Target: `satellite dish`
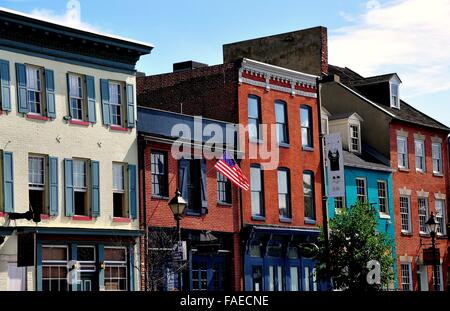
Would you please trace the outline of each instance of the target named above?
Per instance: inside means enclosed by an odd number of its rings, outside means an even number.
[[[316,257],[319,251],[319,247],[316,244],[312,243],[302,243],[298,245],[298,248],[300,256],[305,258],[312,259]]]

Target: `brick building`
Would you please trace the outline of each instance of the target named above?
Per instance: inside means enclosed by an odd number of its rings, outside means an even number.
[[[437,286],[441,291],[447,287],[449,261],[448,256],[448,238],[447,240],[449,168],[447,139],[450,129],[404,102],[399,97],[400,78],[395,74],[390,74],[365,78],[349,69],[330,65],[329,69],[334,78],[322,85],[322,103],[327,110],[335,114],[356,112],[364,118],[364,130],[361,138],[375,148],[388,160],[392,169],[392,194],[394,205],[394,218],[399,290],[433,290],[434,280],[431,266],[423,265],[423,249],[431,247],[431,239],[425,224],[432,212],[439,223],[437,235],[437,245],[440,251]]]
[[[294,71],[248,59],[242,59],[216,66],[208,66],[190,62],[184,63],[185,69],[177,65],[174,73],[138,78],[138,105],[205,117],[248,126],[248,131],[239,132],[245,158],[239,161],[241,168],[250,181],[251,191],[242,193],[240,243],[240,251],[245,290],[319,290],[323,287],[314,277],[314,263],[302,250],[302,245],[315,242],[319,232],[318,225],[322,225],[322,173],[320,161],[320,144],[319,139],[320,115],[317,99],[316,76]],[[258,155],[252,158],[249,147],[262,146],[267,142],[273,150],[279,150],[278,163],[269,169],[271,162]],[[276,125],[276,132],[264,132],[260,124]],[[159,218],[155,213],[154,218]]]
[[[202,133],[196,138],[185,142],[192,152],[184,151],[183,158],[179,159],[171,149],[177,139],[172,136],[172,127],[177,126],[186,126],[193,135],[197,120],[193,116],[146,108],[138,107],[139,124],[138,129],[141,165],[140,170],[141,192],[141,223],[146,225],[142,228],[148,232],[141,242],[142,262],[142,289],[170,291],[180,289],[194,291],[208,290],[212,291],[229,290],[242,290],[241,255],[239,251],[240,213],[239,205],[240,201],[239,194],[227,179],[214,169],[216,161],[210,159],[214,154],[202,151],[202,146],[210,137]],[[187,242],[187,266],[181,267],[171,257],[173,246],[176,242],[175,221],[171,210],[167,204],[178,188],[188,204],[184,216],[181,221],[182,239]],[[202,130],[208,126],[216,126],[225,133],[226,122],[203,118],[200,124]],[[222,154],[225,149],[232,154],[236,153],[235,144],[221,141],[215,151]],[[178,282],[177,270],[182,269],[182,287]],[[200,158],[190,158],[195,152],[200,152]]]

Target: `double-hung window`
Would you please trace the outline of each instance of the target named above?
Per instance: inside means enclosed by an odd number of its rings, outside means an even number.
[[[425,172],[426,170],[425,157],[425,149],[424,140],[418,139],[416,139],[415,142],[415,150],[416,166],[416,170],[421,172]]]
[[[123,126],[124,124],[124,117],[123,96],[123,87],[121,83],[117,82],[109,81],[109,97],[110,101],[109,102],[110,106],[111,122],[112,125]]]
[[[27,99],[30,113],[38,114],[43,115],[45,111],[43,103],[43,72],[42,68],[28,65],[26,67],[27,95]]]
[[[75,215],[80,216],[89,216],[88,200],[87,169],[87,161],[80,159],[73,159],[73,175],[74,197],[74,207]]]
[[[258,166],[251,166],[250,170],[251,186],[251,204],[252,216],[264,217],[264,206],[263,183],[263,174],[261,168]]]
[[[68,271],[67,267],[68,259],[68,246],[58,246],[42,245],[42,291],[52,291],[56,292],[67,291],[69,290],[69,286],[67,282],[67,275]]]
[[[405,234],[410,234],[412,233],[411,222],[411,214],[410,201],[410,197],[408,196],[400,196],[400,206],[401,226],[401,232]]]
[[[128,261],[127,252],[126,248],[122,247],[104,247],[104,258],[105,268],[104,275],[105,291],[128,291],[128,269],[127,265]]]
[[[224,175],[219,172],[217,172],[217,198],[219,203],[222,203],[231,204],[231,183]]]
[[[401,263],[401,272],[402,290],[405,291],[412,291],[412,270],[411,263],[407,262],[405,263]]]
[[[407,169],[408,167],[408,154],[407,137],[399,136],[397,138],[397,145],[398,163],[398,167],[402,169]]]
[[[387,182],[382,180],[378,180],[380,181],[377,181],[378,193],[378,200],[380,213],[384,214],[389,215],[388,193],[387,186]]]
[[[358,125],[350,125],[350,151],[355,152],[360,152],[360,126]]]
[[[290,177],[289,170],[283,168],[278,170],[278,195],[279,211],[279,215],[280,219],[289,219],[292,217],[291,213],[290,190]]]
[[[334,206],[336,211],[341,211],[345,206],[345,198],[343,197],[338,197],[334,198]]]
[[[40,213],[44,213],[46,193],[46,184],[47,180],[46,175],[46,157],[42,156],[33,155],[28,157],[28,168],[29,190],[29,204],[33,211],[40,211]]]
[[[163,197],[168,197],[168,181],[167,158],[167,153],[154,151],[151,154],[151,163],[152,185],[152,196]]]
[[[252,141],[257,141],[262,139],[260,124],[261,125],[260,100],[260,98],[254,95],[250,95],[248,98],[248,124],[249,140]]]
[[[288,134],[287,111],[287,107],[285,102],[277,100],[275,103],[276,124],[277,130],[277,140],[278,144],[287,144],[289,143]]]
[[[68,77],[69,93],[70,111],[72,119],[84,121],[86,112],[85,109],[85,97],[83,85],[83,76],[74,74],[69,74]]]
[[[428,199],[424,197],[419,197],[418,200],[418,206],[419,224],[420,234],[427,234],[428,232],[427,226],[426,223],[428,219]]]
[[[356,178],[356,183],[357,197],[357,201],[360,203],[367,203],[367,192],[366,179],[364,178]]]
[[[316,219],[314,191],[314,173],[311,171],[304,171],[303,174],[303,184],[304,206],[304,213],[305,221],[315,221]]]
[[[437,235],[444,236],[446,235],[446,220],[445,205],[445,201],[442,199],[436,199],[435,201],[436,217],[436,221],[438,224],[436,231],[437,231]]]
[[[303,105],[300,109],[301,129],[302,146],[308,148],[312,148],[313,146],[312,125],[312,110],[310,106]]]
[[[400,108],[399,89],[399,84],[395,83],[390,83],[391,99],[391,107],[399,109]]]
[[[113,217],[124,218],[128,217],[127,213],[126,202],[126,180],[125,176],[126,172],[126,165],[122,163],[113,163]]]
[[[433,173],[436,174],[442,174],[442,147],[440,143],[432,143],[432,155],[433,169]]]

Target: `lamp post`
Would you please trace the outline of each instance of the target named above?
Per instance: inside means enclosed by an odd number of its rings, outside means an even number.
[[[436,231],[438,223],[435,220],[434,213],[432,212],[430,216],[430,217],[426,223],[428,230],[432,240],[432,244],[433,258],[432,256],[433,262],[433,267],[434,285],[434,289],[435,291],[439,291],[439,287],[437,283],[438,277],[438,273],[436,255],[436,239],[435,241],[436,235]]]
[[[182,242],[181,233],[180,220],[181,220],[184,214],[185,206],[186,208],[187,203],[183,197],[182,198],[181,193],[178,188],[176,192],[175,191],[175,196],[170,200],[168,204],[174,216],[176,223],[177,232],[178,238],[178,242]],[[179,269],[178,274],[178,285],[180,292],[182,289],[182,274],[181,269]]]

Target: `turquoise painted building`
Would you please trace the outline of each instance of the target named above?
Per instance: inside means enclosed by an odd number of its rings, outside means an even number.
[[[345,197],[328,199],[328,215],[329,219],[333,218],[343,208],[353,206],[359,201],[366,202],[373,207],[377,211],[378,223],[377,231],[384,232],[391,238],[393,247],[393,257],[396,258],[394,222],[394,211],[392,187],[392,170],[387,159],[375,150],[362,142],[362,125],[363,121],[361,117],[355,113],[350,113],[343,115],[326,115],[322,118],[327,118],[329,126],[328,131],[332,133],[340,133],[342,138],[343,148],[345,187]],[[390,289],[397,289],[398,285],[396,264],[394,263],[393,269],[394,273],[394,281]]]

